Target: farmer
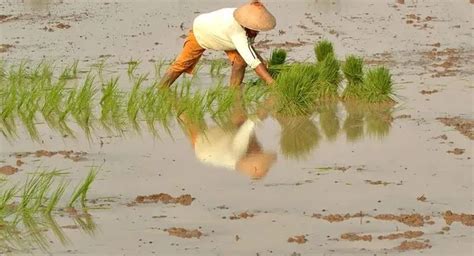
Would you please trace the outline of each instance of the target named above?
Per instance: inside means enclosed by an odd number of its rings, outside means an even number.
[[[232,71],[230,79],[230,86],[235,87],[240,86],[243,80],[246,67],[249,66],[254,69],[257,75],[268,84],[272,84],[274,81],[267,69],[262,58],[254,49],[252,44],[259,32],[273,29],[276,25],[275,17],[268,11],[260,1],[256,0],[252,0],[251,2],[238,8],[225,8],[213,12],[202,14],[195,18],[192,29],[189,33],[184,43],[183,50],[167,71],[160,83],[162,87],[167,88],[184,72],[191,74],[198,61],[206,49],[225,51],[232,65]]]

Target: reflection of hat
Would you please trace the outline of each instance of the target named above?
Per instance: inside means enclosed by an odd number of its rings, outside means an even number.
[[[277,157],[275,153],[262,152],[258,153],[254,153],[248,154],[244,156],[237,162],[236,167],[237,170],[249,176],[254,179],[260,179],[264,177],[268,172],[270,168],[275,162]]]
[[[267,31],[273,29],[276,25],[276,20],[274,16],[268,11],[260,1],[256,0],[253,0],[249,3],[241,6],[234,11],[234,17],[239,24],[244,27],[257,31]]]

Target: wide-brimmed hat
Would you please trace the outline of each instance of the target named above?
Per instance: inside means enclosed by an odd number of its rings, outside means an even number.
[[[275,17],[271,14],[259,0],[252,0],[251,2],[241,6],[234,11],[233,15],[236,20],[241,26],[257,31],[267,31],[273,29],[276,25],[276,21]]]

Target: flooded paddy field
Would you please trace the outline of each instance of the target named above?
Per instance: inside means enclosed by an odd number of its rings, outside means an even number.
[[[212,138],[222,139],[236,132],[208,117],[194,139],[192,125],[175,116],[165,128],[158,126],[158,135],[152,133],[144,120],[138,120],[142,130],[138,133],[129,126],[118,131],[97,125],[88,136],[75,118],[69,124],[74,137],[52,127],[40,117],[36,120],[37,140],[20,119],[16,121],[16,135],[11,137],[3,123],[0,141],[0,195],[15,185],[22,186],[33,173],[56,170],[51,186],[53,191],[63,181],[68,182],[63,196],[48,218],[35,216],[33,222],[25,222],[24,214],[16,230],[6,229],[13,220],[4,218],[4,209],[0,208],[0,254],[109,255],[471,255],[473,251],[473,136],[472,91],[474,50],[472,44],[472,4],[467,1],[323,1],[268,1],[267,5],[278,19],[277,29],[257,36],[256,48],[267,58],[273,48],[286,48],[290,62],[314,59],[313,43],[326,38],[333,43],[339,60],[350,54],[362,55],[367,66],[384,65],[391,70],[397,102],[394,106],[370,107],[337,100],[320,106],[308,115],[283,117],[271,111],[259,116],[234,109],[223,116],[234,125],[255,125],[247,135],[250,147],[265,156],[257,168],[233,168],[205,157]],[[148,88],[181,48],[183,41],[195,15],[223,7],[238,5],[242,1],[54,1],[14,0],[0,2],[0,56],[5,67],[24,65],[32,67],[44,60],[54,62],[55,77],[77,60],[77,78],[70,81],[82,84],[91,68],[99,81],[98,70],[102,70],[104,80],[119,76],[117,87],[129,93],[134,85],[129,69],[137,77],[149,73],[142,86]],[[191,90],[207,90],[228,79],[229,65],[211,61],[226,56],[218,52],[207,52],[191,85]],[[70,205],[76,190],[94,167],[100,169],[89,188],[82,208],[81,195]],[[8,207],[18,209],[21,196],[16,196]]]

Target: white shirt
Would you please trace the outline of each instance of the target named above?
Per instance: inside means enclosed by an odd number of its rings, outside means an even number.
[[[245,29],[237,22],[233,16],[233,13],[236,8],[225,8],[213,12],[202,14],[196,17],[193,24],[193,32],[199,45],[205,49],[222,50],[226,51],[231,50],[237,50],[249,67],[250,66],[253,70],[261,63],[252,47],[249,39],[246,34]]]
[[[224,167],[230,169],[235,169],[238,161],[240,159],[247,153],[251,137],[254,133],[256,123],[248,118],[237,130],[226,131],[220,127],[213,127],[208,129],[203,133],[197,136],[194,147],[197,159],[204,163],[210,164],[215,166]]]

